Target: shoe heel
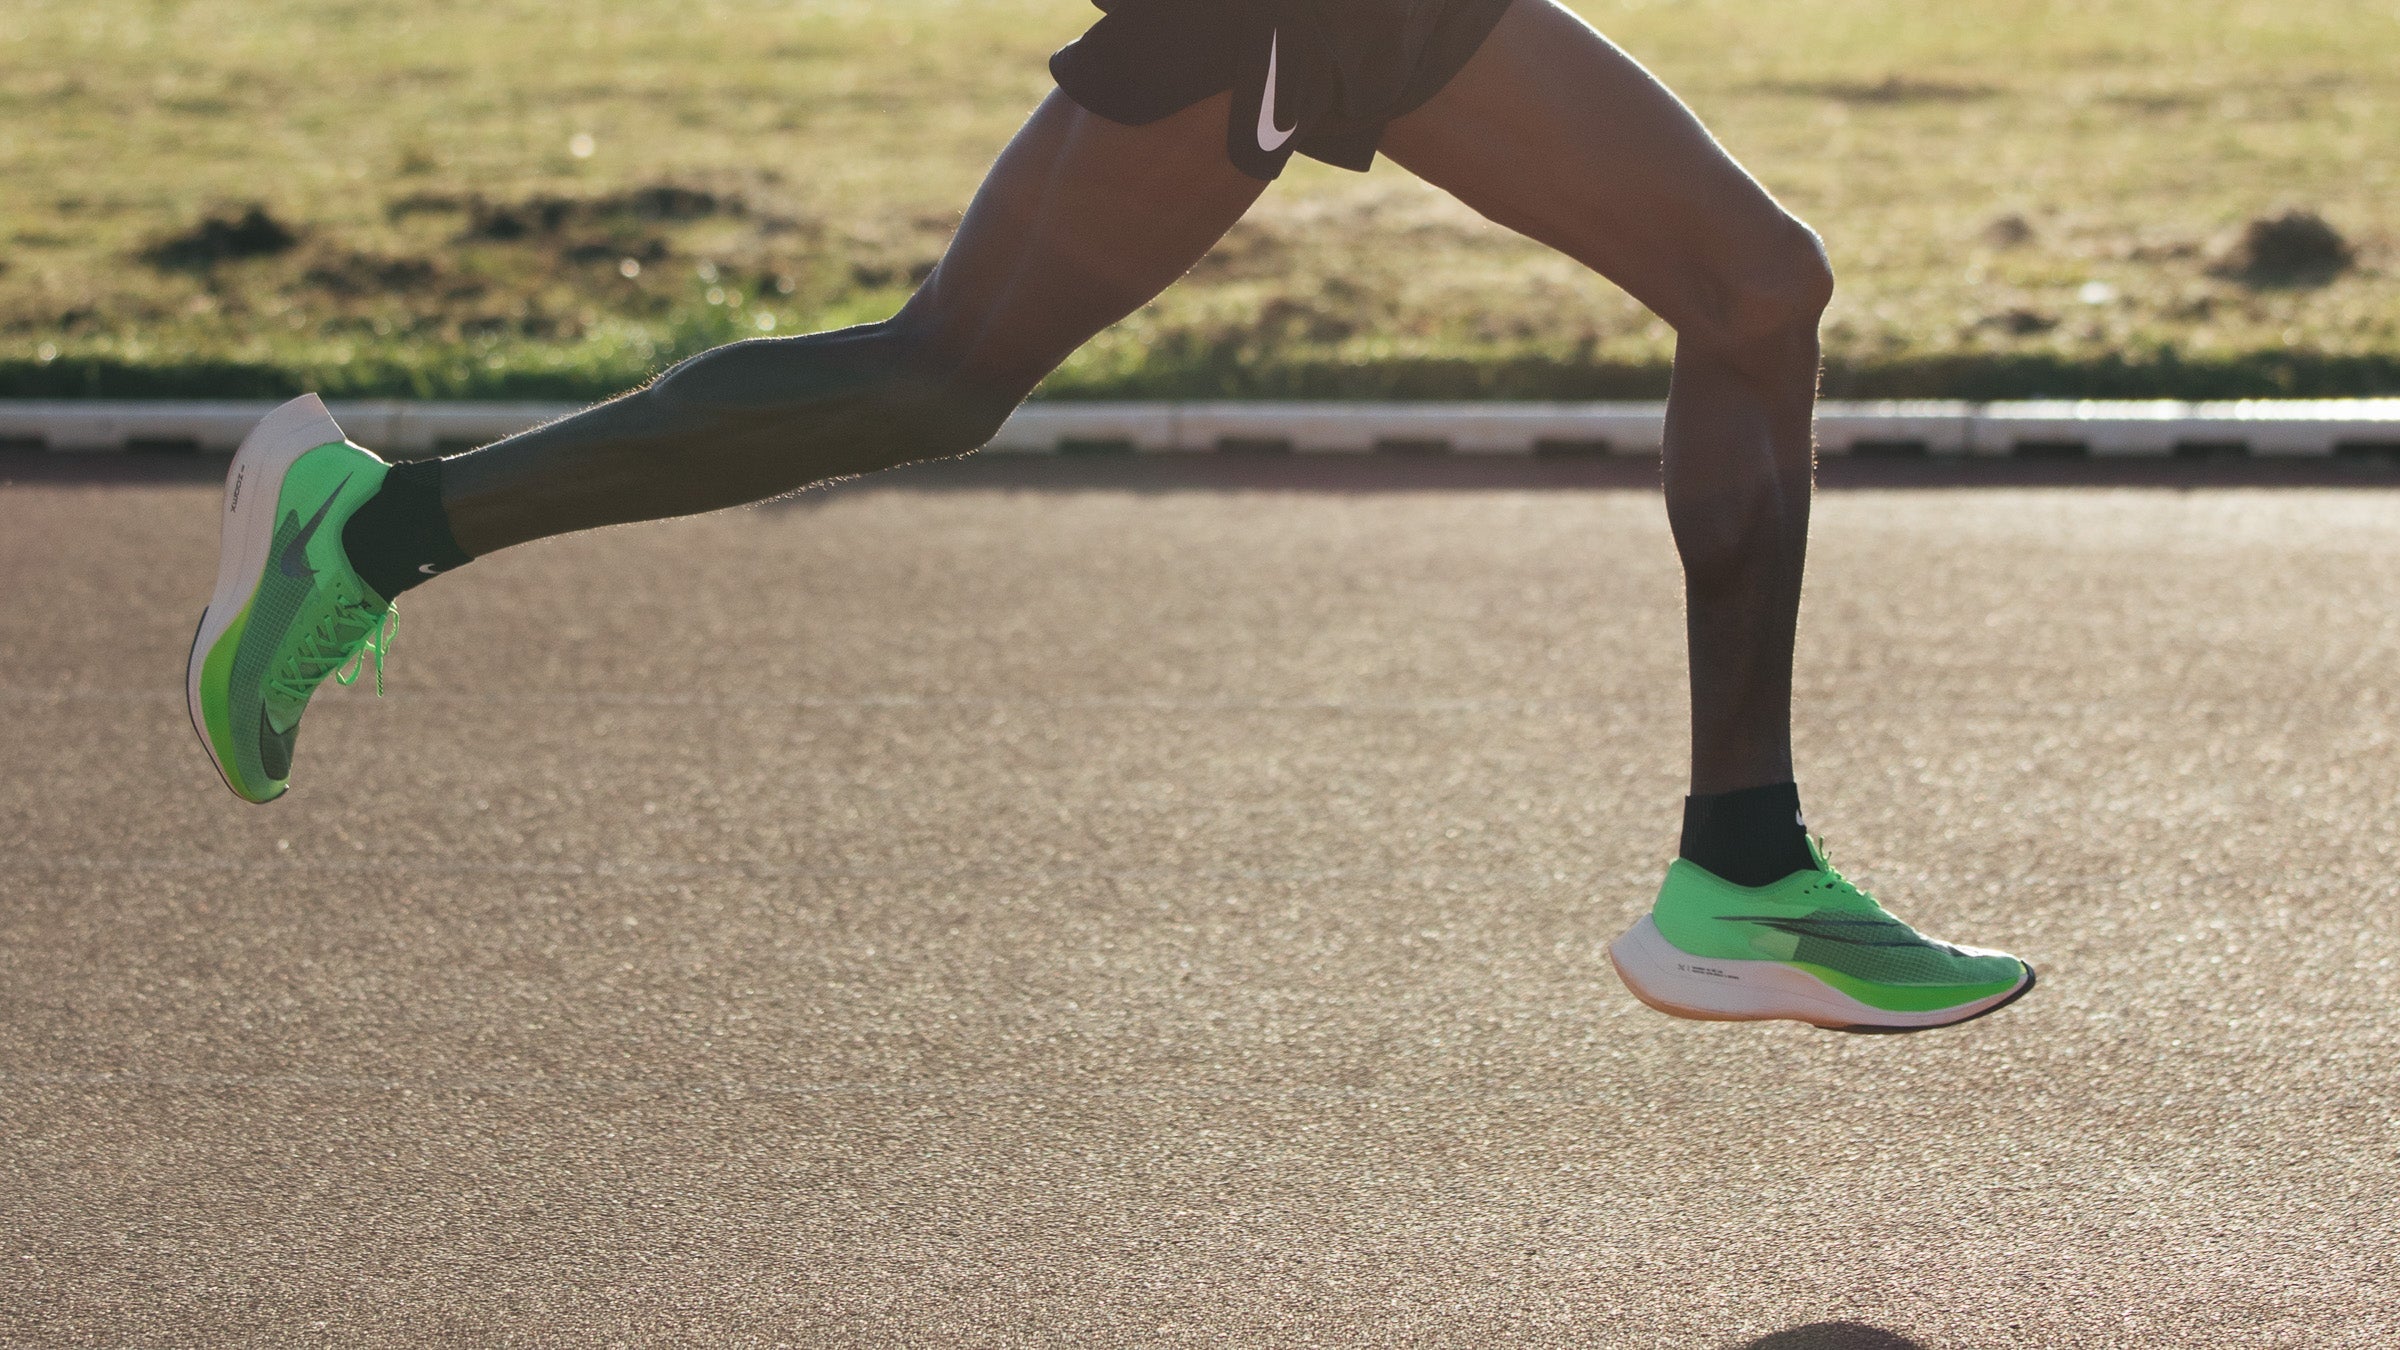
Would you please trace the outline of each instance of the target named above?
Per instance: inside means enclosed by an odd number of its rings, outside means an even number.
[[[1692,1020],[1743,1021],[1785,1015],[1767,1010],[1768,1000],[1761,998],[1744,968],[1757,962],[1712,962],[1686,954],[1666,941],[1649,915],[1645,915],[1609,946],[1610,959],[1621,981],[1642,1003],[1669,1015]]]

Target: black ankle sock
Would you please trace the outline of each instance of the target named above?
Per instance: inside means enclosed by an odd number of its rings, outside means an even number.
[[[344,526],[343,546],[358,575],[386,601],[472,559],[454,539],[442,502],[440,460],[394,462],[376,494],[361,505]]]
[[[1795,783],[1783,783],[1686,797],[1680,848],[1682,856],[1727,881],[1744,886],[1763,886],[1797,871],[1817,868],[1808,847]]]

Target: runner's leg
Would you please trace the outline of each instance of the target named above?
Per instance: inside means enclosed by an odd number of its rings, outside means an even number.
[[[1517,0],[1468,64],[1431,102],[1389,125],[1381,147],[1393,159],[1493,220],[1562,251],[1611,279],[1671,324],[1678,335],[1666,427],[1665,484],[1670,522],[1686,574],[1694,794],[1789,783],[1791,672],[1813,470],[1811,421],[1818,368],[1817,320],[1831,293],[1832,278],[1817,238],[1742,170],[1667,89],[1588,25],[1550,0]]]
[[[457,543],[471,556],[575,529],[706,511],[772,497],[822,480],[976,450],[1035,385],[1073,350],[1177,280],[1244,212],[1266,185],[1233,169],[1224,152],[1225,94],[1141,128],[1109,123],[1054,91],[999,157],[935,270],[896,316],[885,322],[827,333],[733,343],[684,361],[642,390],[440,464],[441,500]]]

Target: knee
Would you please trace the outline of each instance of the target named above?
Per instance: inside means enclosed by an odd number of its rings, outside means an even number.
[[[1728,280],[1737,336],[1770,337],[1798,333],[1813,334],[1834,293],[1835,279],[1822,240],[1810,227],[1790,215],[1781,215],[1768,239]]]
[[[898,319],[871,327],[876,353],[874,364],[885,376],[873,384],[869,416],[894,430],[897,439],[907,447],[907,460],[944,458],[973,452],[990,441],[1030,390],[977,377],[949,354],[948,345],[916,326]]]
[[[987,387],[954,370],[943,370],[912,377],[911,386],[896,391],[887,408],[891,415],[908,419],[913,441],[924,449],[922,459],[963,455],[980,449],[994,438],[1022,400],[1023,391]]]
[[[1742,249],[1739,255],[1714,269],[1703,289],[1708,298],[1692,321],[1679,326],[1678,339],[1694,344],[1749,376],[1769,378],[1803,374],[1814,382],[1817,326],[1834,293],[1834,276],[1821,240],[1806,224],[1780,212],[1763,239]]]
[[[872,387],[855,411],[858,421],[885,447],[889,466],[964,455],[980,449],[996,436],[1021,399],[1019,394],[983,387],[954,370],[938,367],[904,367]]]

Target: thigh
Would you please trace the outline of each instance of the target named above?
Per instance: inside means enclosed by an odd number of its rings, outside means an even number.
[[[944,257],[894,321],[936,356],[973,375],[1030,387],[1078,346],[1152,298],[1191,268],[1259,196],[1265,184],[1232,168],[1223,141],[1229,94],[1215,96],[1145,126],[1126,126],[1100,118],[1054,90],[1005,149],[971,202]]]
[[[1722,320],[1749,265],[1772,265],[1814,241],[1716,141],[1695,116],[1649,72],[1555,0],[1516,0],[1467,65],[1428,103],[1389,124],[1381,147],[1389,157],[1495,222],[1551,246],[1605,275],[1679,329]]]

